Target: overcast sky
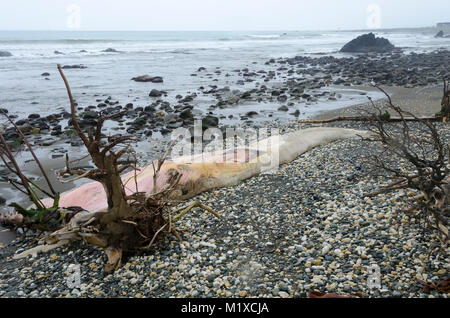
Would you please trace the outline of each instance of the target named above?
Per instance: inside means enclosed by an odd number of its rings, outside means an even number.
[[[364,29],[374,25],[384,28],[428,26],[433,26],[438,22],[450,21],[450,0],[273,0],[105,0],[1,0],[0,11],[0,30],[68,30],[72,29],[87,30],[322,30],[345,29]]]

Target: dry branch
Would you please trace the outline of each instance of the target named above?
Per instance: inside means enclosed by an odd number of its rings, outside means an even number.
[[[429,120],[423,120],[393,104],[391,98],[382,88],[378,87],[387,97],[386,109],[398,116],[400,124],[396,127],[386,127],[387,122],[380,117],[383,109],[372,103],[375,112],[366,111],[365,116],[369,124],[369,129],[372,133],[372,137],[365,140],[380,142],[383,148],[382,155],[372,155],[373,164],[376,168],[386,171],[395,176],[398,180],[379,190],[365,196],[372,197],[379,194],[401,189],[409,188],[421,193],[414,204],[404,211],[419,211],[428,226],[437,231],[442,248],[446,247],[449,241],[450,191],[448,190],[450,178],[450,151],[448,143],[440,135],[435,125]],[[410,169],[405,170],[398,168],[398,161],[408,162]],[[415,127],[410,124],[409,118],[414,118],[417,123]]]

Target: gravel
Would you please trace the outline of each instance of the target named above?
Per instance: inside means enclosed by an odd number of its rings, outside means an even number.
[[[424,294],[417,279],[437,282],[448,277],[450,260],[447,253],[438,255],[430,261],[426,261],[431,246],[437,239],[433,232],[423,228],[416,219],[397,212],[412,193],[407,190],[381,195],[374,198],[363,198],[362,194],[375,190],[388,182],[387,176],[375,176],[362,158],[378,146],[359,140],[346,140],[315,148],[272,174],[257,175],[233,187],[217,189],[201,194],[194,198],[212,207],[223,216],[220,222],[207,212],[196,210],[187,215],[179,225],[184,240],[181,244],[172,236],[159,247],[139,255],[128,255],[121,268],[112,274],[105,274],[103,270],[106,257],[101,249],[78,243],[22,260],[12,260],[12,256],[21,249],[26,249],[33,238],[30,234],[0,249],[0,297],[254,297],[307,297],[309,291],[316,290],[346,295],[360,293],[365,297],[448,297],[438,293]],[[370,288],[368,284],[369,268],[375,264],[380,270],[380,288]],[[80,265],[80,285],[75,287],[67,282],[75,265]],[[303,127],[296,123],[289,123],[282,126],[272,122],[283,133]],[[361,123],[341,122],[332,125],[364,129]],[[448,140],[449,132],[446,126],[438,124],[443,136]]]

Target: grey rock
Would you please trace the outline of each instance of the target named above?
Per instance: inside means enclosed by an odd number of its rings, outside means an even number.
[[[202,129],[205,130],[209,128],[217,127],[219,122],[219,118],[214,116],[207,116],[202,119]]]
[[[131,80],[138,82],[146,82],[159,83],[163,83],[163,78],[160,76],[154,76],[154,77],[147,75],[141,75],[143,76],[133,77]]]
[[[149,94],[150,97],[160,97],[162,96],[162,92],[158,90],[154,89],[153,88]]]
[[[438,38],[443,38],[444,36],[444,32],[441,30],[433,37]]]
[[[380,37],[380,38],[376,37],[373,33],[367,33],[369,34],[364,34],[356,38],[344,45],[340,51],[348,53],[367,53],[372,52],[383,53],[391,51],[395,49],[395,46],[390,43],[389,40]]]
[[[108,49],[102,50],[102,52],[111,53],[120,53],[120,51],[115,50],[117,49],[110,48],[106,48]]]
[[[11,57],[12,55],[10,52],[6,51],[0,51],[0,57]]]

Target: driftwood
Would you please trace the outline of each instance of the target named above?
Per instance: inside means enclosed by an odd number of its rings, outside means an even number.
[[[379,111],[378,116],[381,121],[388,122],[420,122],[424,121],[439,122],[437,121],[447,122],[450,117],[450,90],[449,86],[448,81],[444,79],[443,81],[444,86],[443,95],[441,103],[441,111],[432,117],[418,117],[413,115],[409,116],[404,114],[401,116],[393,116],[388,112],[383,113]],[[310,123],[315,124],[324,123],[328,123],[340,121],[357,121],[368,122],[372,120],[366,116],[338,116],[332,118],[320,120],[299,120],[298,123]],[[392,101],[388,93],[379,86],[373,85],[378,89],[387,97],[388,103],[392,105]],[[372,99],[369,97],[367,97],[372,104],[374,106]]]
[[[325,293],[318,291],[310,291],[309,294],[309,298],[363,298],[362,294],[358,293],[352,294],[351,296],[347,296],[339,295],[335,293]]]
[[[297,122],[302,123],[311,123],[315,124],[322,123],[328,123],[342,121],[356,121],[367,122],[371,121],[366,117],[344,116],[337,116],[339,117],[334,117],[329,119],[319,120],[300,120]],[[392,117],[384,119],[385,122],[404,122],[402,121],[411,122],[415,122],[427,120],[430,121],[442,121],[442,118],[436,117],[403,117],[405,118],[397,117]]]
[[[420,280],[417,281],[424,286],[423,291],[423,292],[428,294],[433,291],[441,293],[449,294],[450,292],[450,278],[447,278],[437,283],[433,282],[427,282]]]

